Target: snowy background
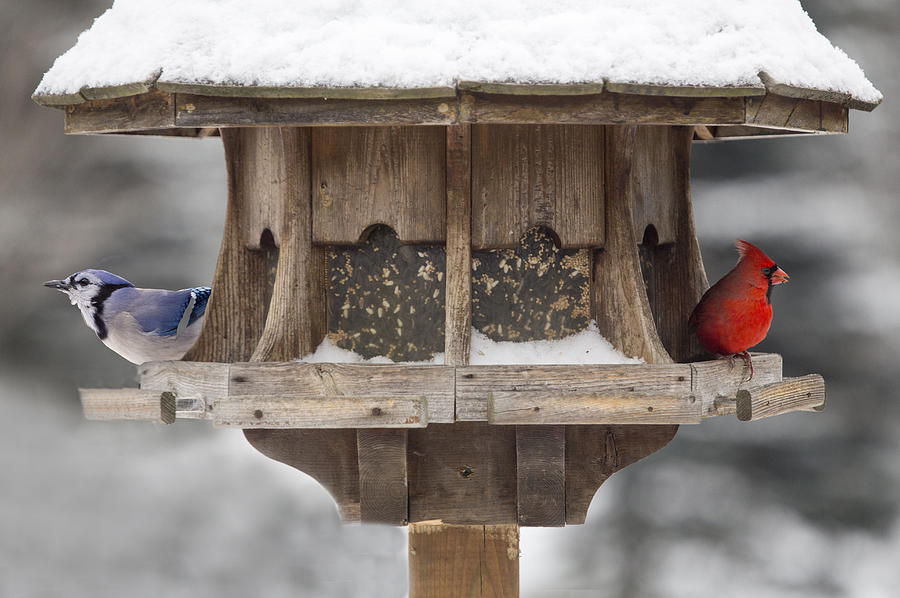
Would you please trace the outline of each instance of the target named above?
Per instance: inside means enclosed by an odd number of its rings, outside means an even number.
[[[0,140],[0,439],[0,597],[403,597],[406,592],[406,530],[341,524],[329,498],[313,481],[252,451],[238,431],[213,430],[206,423],[185,421],[173,426],[82,421],[75,388],[79,387],[133,385],[135,369],[99,344],[64,298],[39,284],[88,266],[110,269],[144,286],[179,288],[211,281],[223,225],[225,186],[223,154],[219,140],[65,137],[60,112],[34,105],[28,97],[46,69],[109,4],[98,0],[33,1],[0,0]],[[803,2],[822,32],[859,62],[887,99],[873,114],[852,113],[849,136],[694,145],[693,194],[701,244],[710,280],[718,279],[736,260],[730,243],[738,235],[760,244],[792,277],[775,292],[775,328],[760,349],[784,354],[786,376],[820,371],[828,381],[829,407],[820,415],[795,414],[746,425],[726,417],[682,429],[668,448],[615,476],[598,493],[584,527],[523,531],[521,571],[523,597],[893,597],[900,584],[900,397],[895,378],[900,352],[900,201],[899,109],[900,4],[892,0],[824,0]]]

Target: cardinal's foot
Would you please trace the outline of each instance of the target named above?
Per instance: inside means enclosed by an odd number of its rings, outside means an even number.
[[[744,360],[750,371],[750,376],[748,379],[748,381],[752,380],[754,374],[754,370],[751,357],[748,351],[746,350],[742,352],[734,355],[732,358],[736,357],[740,357]]]

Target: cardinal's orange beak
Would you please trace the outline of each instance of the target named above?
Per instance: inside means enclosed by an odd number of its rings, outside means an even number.
[[[773,285],[781,284],[789,281],[789,277],[787,273],[779,268],[771,275],[771,281]]]

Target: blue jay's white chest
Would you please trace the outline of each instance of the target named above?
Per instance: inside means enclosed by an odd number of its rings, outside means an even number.
[[[106,320],[107,330],[106,337],[100,340],[108,347],[132,363],[139,364],[152,361],[180,360],[195,342],[199,334],[202,323],[202,318],[176,335],[170,336],[160,336],[152,332],[148,333],[143,331],[133,316],[127,312],[120,312]]]

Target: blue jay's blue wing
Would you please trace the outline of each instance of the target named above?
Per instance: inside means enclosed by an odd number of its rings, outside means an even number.
[[[133,294],[126,309],[145,333],[154,333],[160,336],[171,336],[178,333],[187,309],[193,304],[189,318],[183,327],[190,325],[204,315],[210,292],[206,286],[194,289],[185,289],[177,291],[171,291],[144,289],[134,289]]]

